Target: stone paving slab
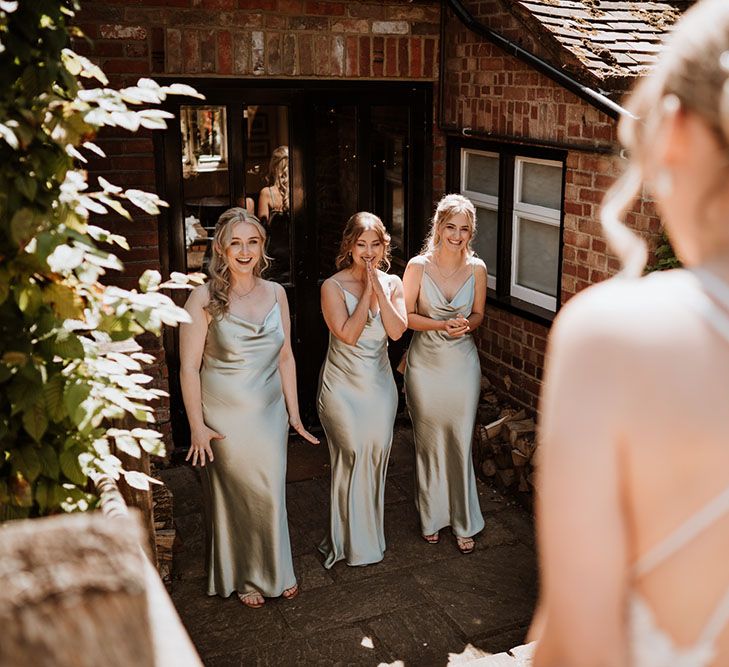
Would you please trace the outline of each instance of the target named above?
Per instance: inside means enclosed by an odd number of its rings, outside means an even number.
[[[532,521],[523,509],[491,488],[478,483],[478,493],[486,524],[473,555],[461,555],[449,530],[442,531],[440,544],[430,546],[421,537],[413,496],[412,439],[408,428],[398,427],[394,443],[386,490],[385,529],[388,548],[382,563],[365,567],[349,567],[343,562],[326,571],[316,547],[326,531],[328,519],[329,482],[327,477],[290,482],[286,489],[294,565],[302,592],[293,600],[268,600],[263,608],[254,610],[242,606],[236,598],[207,597],[204,587],[204,534],[199,477],[190,467],[171,468],[162,475],[173,491],[175,520],[182,547],[175,553],[172,598],[205,664],[219,666],[260,665],[431,665],[462,664],[522,643],[534,607],[536,582]],[[321,465],[319,461],[298,465],[299,472]],[[302,446],[294,451],[305,454],[309,451]]]

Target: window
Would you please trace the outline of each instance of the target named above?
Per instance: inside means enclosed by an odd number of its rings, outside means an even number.
[[[474,249],[487,265],[490,298],[507,306],[550,320],[559,305],[562,211],[564,172],[564,153],[518,146],[494,146],[473,140],[456,139],[449,142],[449,191],[459,191],[475,205],[477,217],[477,232],[473,243]]]

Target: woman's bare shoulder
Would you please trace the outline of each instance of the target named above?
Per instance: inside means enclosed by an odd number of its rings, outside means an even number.
[[[480,258],[476,256],[471,256],[468,261],[468,265],[474,268],[474,270],[481,270],[485,273],[487,272],[487,268],[485,262]]]
[[[209,304],[210,300],[209,283],[196,286],[191,292],[188,298],[187,303],[195,306],[204,308]]]
[[[670,342],[671,336],[666,336],[667,331],[678,334],[678,327],[690,310],[680,297],[683,292],[689,297],[691,287],[687,272],[680,271],[669,271],[640,278],[623,278],[619,276],[587,288],[574,297],[562,308],[553,325],[553,336],[570,338],[576,335],[585,340],[606,341],[621,345],[628,349],[640,349],[659,341]]]

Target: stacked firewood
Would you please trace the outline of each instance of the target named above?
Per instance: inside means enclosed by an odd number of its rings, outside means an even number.
[[[474,434],[474,451],[478,471],[483,477],[493,481],[505,491],[528,493],[533,490],[534,484],[535,422],[524,409],[518,408],[498,396],[485,379],[482,388],[482,398]]]
[[[153,484],[153,511],[158,570],[160,576],[165,585],[169,587],[172,581],[171,574],[172,568],[173,546],[176,535],[173,519],[173,497],[169,488],[162,484]]]

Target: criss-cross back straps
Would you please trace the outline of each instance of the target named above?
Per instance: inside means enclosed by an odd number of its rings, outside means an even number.
[[[690,304],[725,340],[729,341],[729,285],[708,270],[700,268],[694,268],[689,271],[697,278],[704,292],[702,299],[690,299]]]
[[[711,501],[682,524],[674,531],[639,558],[633,568],[635,576],[639,577],[648,573],[686,545],[705,530],[729,512],[729,487]]]

